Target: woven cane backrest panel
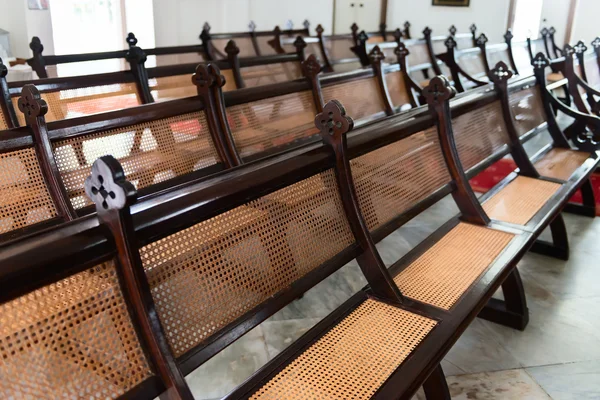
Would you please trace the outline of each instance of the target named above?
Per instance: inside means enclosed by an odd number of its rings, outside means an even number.
[[[339,323],[302,353],[254,394],[250,399],[284,399],[291,400],[324,399],[338,400],[371,398],[377,390],[414,350],[436,325],[435,321],[374,300],[368,299],[354,310]]]
[[[472,167],[489,156],[500,150],[503,145],[508,144],[509,140],[507,131],[502,114],[501,105],[499,101],[495,102],[462,115],[453,119],[453,129],[455,136],[456,145],[463,168],[466,170]]]
[[[151,55],[147,56],[146,66],[148,67],[154,65],[158,66],[177,65],[186,64],[201,63],[207,61],[203,53],[181,53],[178,54]]]
[[[500,50],[489,50],[487,53],[488,61],[490,65],[490,68],[494,68],[498,62],[503,62],[508,65],[510,65],[510,56],[508,50],[508,48]]]
[[[92,268],[30,293],[0,306],[0,398],[5,399],[75,399],[98,400],[113,399],[121,396],[152,375],[150,368],[139,342],[127,309],[119,284],[114,264],[110,262]]]
[[[408,89],[405,84],[405,82],[400,71],[395,71],[384,74],[388,92],[393,106],[398,108],[406,105],[410,105],[410,101]]]
[[[307,138],[319,133],[314,124],[314,118],[317,113],[310,90],[281,96],[273,97],[245,104],[228,107],[226,111],[229,123],[236,146],[240,154],[244,157],[280,146],[289,145],[295,141]]]
[[[333,171],[329,170],[224,213],[144,247],[141,253],[159,316],[175,356],[180,356],[247,312],[287,287],[353,243],[353,239],[338,194]]]
[[[337,84],[321,88],[325,104],[332,100],[338,100],[345,107],[347,115],[351,117],[356,121],[364,118],[371,117],[377,114],[385,112],[385,107],[382,95],[375,77],[370,77]]]
[[[404,295],[419,301],[449,310],[492,263],[513,238],[512,234],[474,225],[464,223],[460,223],[455,227],[398,275],[394,279],[399,288]]]
[[[421,132],[351,160],[351,167],[359,202],[360,208],[370,231],[374,230],[388,222],[430,195],[435,191],[451,180],[448,173],[435,129],[431,129],[425,132]]]
[[[45,117],[47,122],[118,110],[125,108],[133,107],[142,104],[138,96],[135,83],[124,83],[81,88],[42,93],[41,96],[48,104],[48,111]],[[24,116],[21,112],[17,111],[17,116],[20,126],[26,125]],[[18,96],[12,98],[14,109],[18,110]]]
[[[358,56],[350,49],[355,46],[353,40],[349,38],[345,39],[339,39],[337,40],[325,39],[324,43],[329,56],[330,60],[339,60],[349,58],[355,58]]]
[[[460,56],[457,61],[459,65],[465,72],[473,77],[480,77],[481,75],[486,73],[484,61],[480,53],[475,54],[471,54]]]
[[[600,88],[600,68],[597,61],[596,57],[587,57],[585,60],[585,68],[588,81],[587,83],[592,87],[596,89]]]
[[[0,130],[3,130],[8,129],[8,125],[6,121],[10,119],[9,116],[5,116],[3,111],[1,109],[0,112]]]
[[[4,233],[50,219],[56,216],[57,212],[42,174],[36,153],[32,147],[24,149],[0,154],[0,199],[0,233]]]
[[[489,217],[493,219],[520,225],[526,225],[535,215],[562,186],[557,183],[521,176],[517,177],[483,204],[483,208]]]
[[[209,132],[204,113],[200,111],[179,116],[77,137],[53,143],[54,152],[59,170],[74,208],[80,208],[91,203],[84,193],[83,182],[90,173],[91,166],[96,159],[107,154],[112,155],[120,161],[128,179],[139,189],[214,165],[220,162]]]
[[[445,40],[433,40],[432,43],[433,50],[435,55],[443,54],[447,52],[447,48],[445,45]]]
[[[241,68],[240,73],[244,82],[247,87],[252,87],[288,81],[303,77],[300,62],[285,62],[276,64],[262,65]]]
[[[521,76],[529,76],[533,74],[533,68],[531,65],[531,60],[526,44],[518,43],[520,44],[513,45],[512,48],[514,60],[518,71]]]
[[[277,54],[277,52],[274,47],[269,44],[269,41],[271,41],[275,38],[274,34],[273,36],[259,36],[256,38],[261,55],[262,56],[269,55],[273,55]]]
[[[191,74],[187,75],[179,75],[149,79],[149,85],[153,99],[158,102],[181,98],[196,96],[197,94],[197,87],[192,83]]]
[[[410,53],[407,58],[407,62],[409,66],[414,66],[422,64],[431,63],[431,60],[425,43],[418,43],[418,42],[413,45],[406,46]]]
[[[514,92],[509,94],[509,101],[516,128],[519,135],[519,137],[536,128],[546,121],[545,114],[538,87],[537,86]]]

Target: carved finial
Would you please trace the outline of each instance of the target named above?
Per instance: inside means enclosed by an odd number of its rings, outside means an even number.
[[[323,109],[323,112],[319,114],[315,117],[315,125],[320,131],[321,136],[324,142],[333,146],[346,138],[344,135],[352,129],[354,124],[352,118],[348,117],[344,108],[341,103],[336,100],[332,100],[327,103]]]
[[[407,29],[411,27],[411,25],[409,21],[407,21],[404,23],[404,27],[407,28]]]
[[[44,116],[48,110],[48,106],[46,101],[42,99],[39,90],[32,84],[27,84],[22,87],[21,96],[18,101],[18,109],[24,114],[27,121]]]
[[[7,76],[8,72],[8,70],[7,66],[3,63],[2,59],[0,57],[0,78],[3,78]]]
[[[191,78],[193,84],[196,85],[199,91],[206,91],[214,85],[221,87],[225,85],[226,81],[225,77],[221,75],[218,67],[212,64],[205,65],[200,63],[196,68],[195,72]]]
[[[554,35],[556,33],[556,29],[554,27],[550,27],[548,31],[549,35]]]
[[[563,55],[566,56],[570,56],[572,57],[575,53],[575,49],[571,46],[569,44],[565,44],[564,48],[563,49]]]
[[[514,36],[511,29],[508,29],[504,35],[504,38],[506,42],[511,42]]]
[[[449,32],[451,36],[455,36],[457,32],[457,27],[456,29],[455,25],[453,25],[449,28]]]
[[[124,171],[120,163],[112,155],[106,155],[98,159],[93,163],[90,176],[86,178],[84,185],[86,194],[94,203],[99,214],[114,210],[120,210],[134,202],[137,196],[137,192],[133,184],[126,180]]]
[[[292,20],[287,20],[285,24],[286,31],[287,30],[292,30],[294,25]]]
[[[577,42],[577,43],[574,47],[575,52],[578,54],[584,54],[588,49],[584,42],[581,40]]]
[[[39,53],[41,54],[43,52],[44,48],[39,38],[40,37],[34,36],[31,41],[29,45],[30,49],[32,50],[34,54]]]
[[[596,50],[600,48],[600,37],[598,37],[594,39],[591,43],[594,48],[595,50],[596,48]]]
[[[548,30],[545,26],[541,31],[542,32],[540,32],[543,37],[545,38],[548,34],[549,31]]]
[[[513,73],[503,61],[499,61],[496,65],[492,70],[490,70],[489,76],[490,80],[496,84],[505,82],[509,80],[513,75]]]
[[[303,27],[308,31],[310,27],[310,22],[306,18],[303,22]]]
[[[475,32],[476,34],[477,28],[476,24],[473,23],[470,27],[470,31],[474,36]]]
[[[280,36],[281,34],[281,30],[279,26],[278,25],[276,26],[275,27],[273,31],[276,36]]]
[[[324,30],[324,29],[321,24],[318,24],[316,28],[317,36],[321,36],[323,34]]]
[[[356,33],[357,32],[359,28],[357,24],[355,23],[353,23],[350,28],[353,33]]]
[[[138,42],[138,40],[132,32],[129,32],[126,38],[126,41],[130,47],[136,46]]]
[[[536,69],[544,69],[550,65],[550,62],[542,52],[539,52],[534,58],[531,63],[535,70]]]
[[[369,54],[369,58],[371,61],[371,63],[381,63],[385,58],[385,56],[379,47],[379,46],[375,45]]]
[[[130,47],[130,48],[126,54],[125,58],[130,62],[134,62],[141,65],[142,64],[146,62],[147,58],[146,54],[144,52],[140,47],[134,46],[132,47]]]
[[[402,32],[399,27],[394,31],[393,36],[396,42],[400,42],[403,35],[402,36]]]
[[[450,99],[456,94],[456,90],[450,85],[450,83],[446,77],[442,75],[440,75],[433,78],[430,82],[428,86],[423,89],[422,94],[426,100],[428,104],[432,105],[440,103]]]
[[[303,36],[298,35],[295,40],[293,44],[297,51],[299,51],[307,47],[307,45],[305,41],[302,37]]]
[[[207,32],[209,32],[211,29],[211,27],[209,23],[208,22],[204,22],[206,23],[203,26],[203,30]]]
[[[479,47],[480,47],[484,46],[488,41],[488,40],[487,36],[483,33],[477,38],[476,43]]]
[[[254,32],[256,29],[256,25],[254,21],[250,21],[249,25],[248,26],[250,32]]]
[[[456,48],[457,44],[453,37],[451,36],[449,36],[444,43],[447,49],[450,50]]]
[[[317,75],[321,72],[321,66],[315,54],[311,54],[306,60],[301,63],[301,65],[304,75],[309,78],[315,77]]]
[[[362,31],[361,31],[357,37],[357,39],[360,43],[364,43],[368,40],[368,36],[364,30]]]
[[[404,58],[410,54],[410,51],[408,50],[403,42],[399,42],[397,47],[395,48],[394,53],[399,57],[400,57]]]
[[[240,53],[240,49],[239,48],[236,44],[234,40],[229,40],[224,50],[228,55],[232,56],[236,55]]]
[[[427,27],[422,31],[424,32],[422,32],[425,38],[427,38],[431,36],[432,30],[428,27]]]

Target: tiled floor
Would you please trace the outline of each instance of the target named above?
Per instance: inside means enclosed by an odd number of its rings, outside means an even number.
[[[517,331],[482,320],[475,320],[447,355],[442,365],[446,374],[453,399],[600,399],[600,261],[600,218],[593,219],[571,215],[564,215],[571,242],[571,258],[567,262],[529,253],[518,265],[525,285],[530,313],[530,324],[524,332]],[[222,397],[280,352],[353,294],[364,286],[365,282],[356,263],[352,262],[284,309],[250,332],[223,352],[186,377],[197,399],[212,399]],[[391,235],[377,246],[386,264],[390,265],[437,228],[457,211],[451,198],[447,198]],[[424,399],[423,393],[417,393],[415,399]]]

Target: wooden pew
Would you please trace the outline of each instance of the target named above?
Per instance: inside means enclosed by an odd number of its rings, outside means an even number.
[[[86,268],[113,259],[116,263],[96,268],[102,271],[115,265],[115,275],[123,277],[122,291],[134,306],[129,309],[131,324],[144,334],[134,342],[163,344],[146,354],[149,371],[113,385],[112,394],[153,398],[167,389],[176,398],[189,399],[189,389],[182,378],[252,328],[357,256],[368,285],[227,398],[248,398],[252,395],[291,398],[294,388],[273,377],[299,367],[293,360],[302,360],[300,372],[315,374],[308,382],[334,383],[338,390],[375,398],[409,398],[423,383],[429,398],[450,398],[439,362],[498,287],[508,278],[517,289],[505,292],[507,299],[523,299],[515,264],[534,238],[531,234],[493,224],[467,222],[474,195],[456,181],[459,161],[446,152],[452,145],[450,133],[426,123],[415,124],[401,136],[387,123],[360,128],[371,135],[356,133],[346,142],[345,134],[353,125],[339,104],[331,101],[315,120],[327,145],[303,150],[303,156],[288,156],[236,170],[208,181],[199,181],[129,208],[136,194],[116,162],[106,156],[96,163],[85,189],[96,201],[98,213],[74,223],[10,245],[10,251],[0,254],[0,265],[18,265],[19,269],[0,268],[0,276],[10,290],[0,293],[0,304],[9,310],[21,297],[41,288],[54,290],[53,282],[86,271],[68,281],[96,284]],[[400,225],[450,192],[455,194],[465,221],[454,218],[413,253],[394,264],[394,281],[372,244],[394,226]],[[427,269],[438,271],[439,257],[424,263],[432,252],[458,257],[455,247],[486,249],[486,258],[466,259],[470,268],[453,269],[444,274],[427,275]],[[359,351],[349,362],[332,354],[306,360],[333,336],[340,350]],[[443,174],[429,176],[434,179],[424,190],[422,182],[426,170],[405,167],[423,159],[433,160]],[[380,187],[381,199],[360,187],[369,182],[397,185],[413,195],[410,202],[399,192]],[[383,224],[363,215],[364,205],[377,204],[388,211]],[[43,341],[8,357],[8,366],[18,361],[18,357],[44,352]],[[372,180],[364,167],[370,165],[373,171],[400,179]],[[46,258],[24,257],[25,249],[37,249],[29,254],[41,254],[45,246],[54,248]],[[77,376],[91,380],[105,371],[79,369]],[[22,377],[10,370],[12,386],[27,391]],[[87,343],[94,353],[106,354],[106,343]],[[84,302],[86,293],[77,292],[77,311],[99,297]],[[299,390],[319,393],[318,385],[297,383]],[[51,320],[63,310],[59,307],[40,311]],[[253,263],[249,251],[264,258],[264,264]],[[380,156],[402,150],[401,160]],[[15,325],[9,323],[6,336],[20,340],[10,329]],[[459,280],[460,284],[441,288],[440,283]],[[119,365],[115,372],[127,374],[127,366]],[[68,356],[52,364],[68,365]],[[81,330],[78,320],[67,329]],[[29,330],[36,332],[38,328],[24,323]],[[113,333],[111,345],[120,341]],[[355,372],[349,377],[341,372],[350,370]],[[475,240],[478,246],[464,247]]]

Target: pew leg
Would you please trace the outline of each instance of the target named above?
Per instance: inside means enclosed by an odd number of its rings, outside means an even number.
[[[582,194],[583,204],[568,203],[565,207],[563,211],[569,213],[594,218],[596,215],[596,208],[595,197],[592,184],[591,183],[591,179],[587,179],[584,183],[580,189]]]
[[[529,313],[524,289],[520,275],[517,268],[514,268],[510,274],[502,284],[502,289],[505,300],[491,298],[486,306],[482,309],[478,315],[480,318],[515,329],[523,331],[529,322]]]
[[[532,252],[567,261],[569,258],[569,246],[567,233],[564,220],[561,213],[550,223],[550,228],[552,236],[552,243],[540,239],[536,240],[530,250]]]
[[[446,379],[443,371],[441,365],[438,365],[423,384],[423,388],[427,399],[430,400],[451,400],[450,394]]]

